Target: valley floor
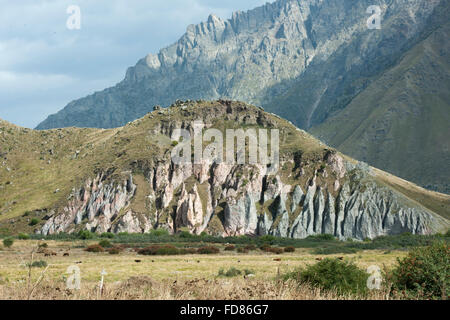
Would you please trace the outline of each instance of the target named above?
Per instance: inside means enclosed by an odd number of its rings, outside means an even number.
[[[31,259],[31,251],[38,241],[24,240],[15,242],[12,248],[0,250],[0,299],[26,299],[36,282],[39,283],[32,292],[31,299],[255,299],[357,299],[358,297],[341,296],[292,283],[277,281],[277,275],[285,273],[297,267],[315,263],[326,256],[311,254],[308,249],[297,248],[295,252],[279,255],[262,252],[258,250],[245,254],[221,252],[215,255],[146,256],[139,255],[129,248],[118,255],[111,255],[107,253],[90,253],[83,250],[87,243],[83,241],[66,242],[46,241],[48,247],[56,256],[45,257],[41,254],[34,254],[33,261],[45,260],[48,264],[47,268],[31,268],[31,278],[27,265]],[[353,254],[328,255],[325,257],[343,257],[354,262],[363,269],[373,265],[390,267],[395,263],[397,258],[405,256],[406,252],[400,251],[366,250]],[[66,290],[67,268],[72,265],[79,266],[81,279],[81,290]],[[218,276],[220,269],[228,270],[233,267],[245,271],[251,276],[240,275],[228,278]],[[370,292],[369,299],[386,299],[387,295],[383,290],[379,291]],[[104,277],[104,289],[101,295],[98,288],[103,268],[107,273]],[[44,274],[40,283],[39,277]]]

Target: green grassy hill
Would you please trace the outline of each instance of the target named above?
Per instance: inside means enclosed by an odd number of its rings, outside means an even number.
[[[171,127],[175,124],[189,123],[198,119],[210,119],[213,127],[218,129],[246,127],[245,119],[252,116],[259,124],[280,129],[280,153],[282,159],[295,159],[295,155],[300,155],[305,173],[294,177],[294,173],[298,171],[288,160],[281,170],[280,175],[284,183],[307,185],[310,177],[327,166],[325,156],[331,149],[309,134],[298,129],[289,122],[276,116],[262,112],[259,108],[236,102],[231,103],[229,107],[220,102],[187,102],[185,106],[175,105],[165,110],[155,111],[120,128],[112,129],[88,129],[72,128],[38,131],[18,127],[3,121],[0,122],[0,233],[23,232],[33,232],[37,226],[30,222],[34,218],[38,220],[38,225],[55,210],[62,210],[70,200],[69,196],[89,179],[101,172],[110,172],[108,179],[119,181],[125,172],[132,172],[137,191],[130,205],[133,212],[146,213],[147,189],[146,176],[141,172],[142,168],[150,168],[164,160],[173,147],[171,139],[160,131],[162,127]],[[420,207],[424,207],[433,213],[450,219],[450,196],[428,191],[377,169],[374,177],[377,182],[395,190]],[[336,195],[332,187],[334,180],[333,176],[317,175],[317,183]],[[227,121],[227,108],[233,108],[233,112],[243,119],[242,122]],[[210,118],[218,112],[222,112],[223,117]],[[199,183],[200,195],[204,191]],[[357,162],[349,158],[345,158],[351,162]]]

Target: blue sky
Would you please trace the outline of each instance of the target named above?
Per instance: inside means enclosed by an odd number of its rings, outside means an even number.
[[[189,24],[205,21],[210,13],[225,18],[230,18],[233,11],[251,9],[267,2],[267,0],[231,0],[227,1],[211,0],[22,0],[18,1],[0,0],[0,118],[22,126],[33,128],[50,114],[55,113],[71,101],[113,85],[122,80],[128,67],[133,65],[148,53],[156,53],[162,48],[176,41],[185,31]],[[78,5],[81,10],[81,30],[67,30],[66,23],[69,16],[66,11],[70,5]]]

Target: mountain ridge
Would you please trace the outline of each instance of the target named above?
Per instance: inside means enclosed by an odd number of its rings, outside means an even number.
[[[420,98],[413,92],[399,90],[388,99],[383,99],[384,92],[373,90],[380,78],[388,76],[390,71],[427,38],[428,34],[440,25],[447,23],[450,16],[448,2],[436,0],[390,1],[378,1],[383,12],[381,30],[368,30],[366,23],[369,16],[366,11],[373,1],[310,0],[306,1],[282,0],[242,13],[235,13],[230,19],[224,20],[211,15],[206,22],[190,26],[178,42],[162,50],[156,55],[150,54],[128,69],[124,80],[116,86],[72,102],[63,110],[39,125],[38,129],[69,126],[110,128],[120,126],[151,111],[154,105],[167,106],[177,99],[213,99],[224,98],[243,101],[262,106],[268,111],[288,119],[301,128],[309,130],[334,147],[343,148],[347,154],[434,190],[449,193],[450,168],[442,160],[435,163],[429,159],[448,159],[448,147],[429,148],[430,145],[441,145],[447,131],[444,125],[449,103],[445,99],[439,102]],[[392,134],[379,135],[372,127],[379,127],[380,118],[373,118],[373,122],[366,121],[367,132],[344,143],[339,135],[334,136],[333,123],[351,111],[365,107],[365,102],[356,103],[360,95],[372,96],[374,100],[383,100],[386,108],[405,97],[413,107],[422,104],[422,113],[426,115],[427,106],[433,110],[433,118],[442,119],[439,131],[424,125],[418,126],[420,130],[410,135],[395,135],[396,143],[401,145],[404,140],[410,148],[404,152],[378,152],[382,146],[391,144]],[[409,74],[422,81],[421,96],[433,95],[433,89],[425,84],[434,77],[428,72]],[[448,63],[448,39],[442,38],[439,50],[444,50],[442,55],[436,55],[443,63]],[[339,121],[343,131],[354,130],[354,124],[364,121],[354,115],[353,122]],[[415,120],[400,127],[390,120],[392,131],[415,127]],[[448,79],[449,72],[440,74]],[[371,103],[371,108],[376,109],[376,103]],[[421,154],[427,149],[426,158]],[[434,106],[428,104],[439,104],[439,108]],[[427,169],[423,172],[425,160]]]
[[[297,128],[288,121],[245,103],[219,100],[221,101],[180,101],[165,109],[158,109],[120,128],[110,129],[93,129],[71,128],[40,131],[18,128],[14,130],[0,129],[3,162],[0,162],[0,188],[7,192],[0,193],[0,232],[33,232],[47,234],[85,230],[96,232],[147,232],[152,229],[163,228],[173,233],[186,229],[198,235],[203,232],[220,236],[269,234],[280,237],[303,238],[313,234],[330,233],[342,239],[353,238],[358,239],[373,238],[381,235],[402,233],[427,234],[446,231],[449,226],[450,196],[427,191],[348,157],[325,145],[304,131]],[[210,127],[223,131],[233,128],[277,128],[280,132],[280,164],[278,172],[269,178],[267,166],[209,163],[178,165],[171,163],[171,151],[174,146],[171,136],[175,128],[185,128],[191,131],[196,120],[201,120]],[[30,226],[29,219],[37,217],[41,222],[35,226]]]

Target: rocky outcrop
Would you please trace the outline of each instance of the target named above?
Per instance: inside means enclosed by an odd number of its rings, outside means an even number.
[[[136,185],[134,185],[132,175],[120,183],[114,182],[107,183],[105,174],[101,174],[96,176],[93,180],[88,180],[84,187],[74,191],[70,194],[68,204],[61,210],[62,212],[49,218],[42,228],[41,232],[45,235],[63,232],[72,232],[76,230],[76,226],[83,224],[83,228],[101,233],[114,230],[117,232],[137,232],[148,231],[150,228],[148,221],[143,217],[142,227],[130,211],[121,216],[121,212],[128,206],[136,191]]]
[[[183,167],[184,172],[191,172],[192,176],[182,175],[179,167],[160,163],[149,171],[151,196],[156,195],[154,217],[133,212],[130,208],[136,190],[131,173],[121,184],[105,182],[105,176],[101,175],[86,183],[85,187],[72,193],[70,200],[60,213],[56,213],[42,226],[41,234],[52,234],[60,232],[73,232],[81,227],[96,232],[123,232],[138,233],[147,232],[153,228],[163,227],[176,232],[184,227],[196,234],[207,232],[209,224],[217,209],[223,208],[221,219],[224,231],[223,236],[254,235],[273,235],[278,237],[303,238],[318,234],[331,234],[341,239],[363,239],[406,232],[417,234],[430,234],[441,220],[425,209],[412,203],[406,198],[385,187],[381,187],[371,180],[368,169],[361,165],[346,165],[352,172],[350,179],[343,158],[334,153],[332,162],[325,156],[325,162],[329,163],[342,185],[337,193],[334,189],[334,182],[330,187],[324,184],[318,185],[317,170],[305,186],[297,185],[293,188],[283,183],[280,173],[268,179],[262,166],[245,167],[220,164],[211,164],[208,168],[196,169]]]

